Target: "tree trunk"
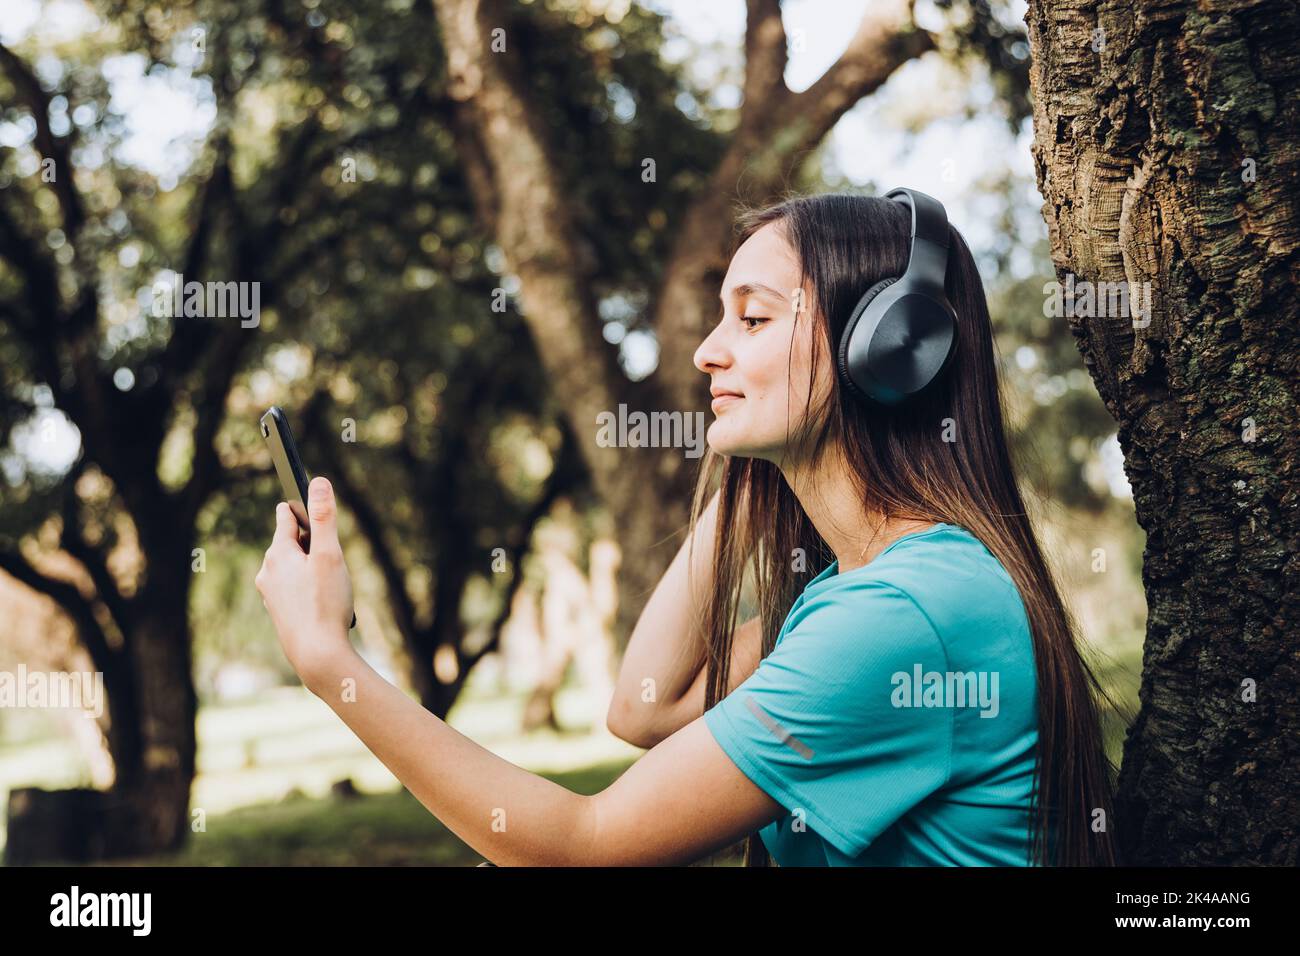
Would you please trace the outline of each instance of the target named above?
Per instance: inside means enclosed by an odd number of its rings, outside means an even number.
[[[908,0],[881,0],[870,5],[842,56],[809,89],[794,94],[784,83],[787,41],[778,0],[748,0],[744,100],[737,130],[725,155],[681,225],[654,311],[661,361],[652,378],[634,384],[622,374],[613,351],[601,337],[596,305],[590,291],[559,166],[511,47],[516,38],[505,37],[505,50],[492,49],[508,20],[502,0],[436,0],[435,7],[445,50],[457,148],[480,215],[521,283],[522,310],[557,397],[580,448],[597,494],[615,517],[623,554],[616,627],[622,643],[684,537],[699,459],[686,459],[683,449],[644,448],[617,451],[596,446],[597,416],[626,404],[629,410],[695,413],[707,409],[707,382],[690,361],[714,314],[731,236],[732,204],[738,199],[763,202],[789,183],[790,174],[850,107],[886,81],[896,68],[935,46],[930,35],[913,24]]]
[[[1297,300],[1300,176],[1300,14],[1293,0],[1103,3],[1098,0],[1031,0],[1028,11],[1037,175],[1058,278],[1078,308],[1063,313],[1101,396],[1116,421],[1139,522],[1148,535],[1142,576],[1149,607],[1138,718],[1126,741],[1115,825],[1128,862],[1151,865],[1296,865],[1300,848],[1300,724],[1295,703],[1300,622],[1300,511],[1297,507]],[[1096,284],[1127,283],[1128,303]]]
[[[188,564],[180,564],[181,573],[170,580],[155,574],[155,594],[141,605],[141,615],[129,633],[125,651],[96,666],[104,671],[108,713],[107,741],[116,776],[109,791],[82,789],[51,791],[29,788],[14,791],[9,802],[5,863],[11,865],[96,861],[155,854],[179,849],[185,840],[192,783],[196,762],[196,697],[191,676],[190,641],[186,611],[189,589]]]
[[[224,480],[217,438],[225,416],[226,398],[253,339],[243,327],[205,321],[177,322],[164,347],[131,360],[157,373],[154,381],[122,391],[113,385],[114,367],[103,360],[99,257],[78,246],[88,206],[77,182],[71,136],[57,135],[49,124],[54,93],[22,58],[0,42],[0,66],[35,122],[37,151],[60,172],[51,184],[66,241],[76,252],[75,265],[65,266],[18,223],[44,221],[37,203],[16,217],[28,195],[11,189],[0,207],[0,256],[21,282],[23,296],[0,303],[5,329],[33,360],[33,373],[80,432],[83,453],[65,478],[60,547],[83,565],[94,586],[94,596],[35,569],[8,535],[0,536],[0,569],[34,590],[49,595],[72,620],[97,669],[103,672],[112,725],[106,734],[115,765],[114,789],[95,798],[73,790],[66,799],[53,795],[45,813],[37,791],[11,804],[10,839],[31,820],[49,820],[98,800],[103,839],[92,839],[78,851],[88,855],[137,855],[174,849],[183,842],[195,761],[196,696],[193,684],[187,604],[192,578],[190,551],[200,510]],[[179,254],[182,275],[198,278],[213,270],[218,235],[228,237],[235,281],[264,283],[261,309],[275,309],[277,293],[315,263],[294,257],[288,266],[267,269],[288,244],[290,219],[282,215],[252,215],[254,204],[290,211],[333,151],[318,149],[325,129],[313,113],[284,139],[277,175],[263,178],[245,200],[231,172],[231,129],[237,90],[227,51],[219,44],[208,64],[222,117],[211,139],[212,171],[196,192],[193,226]],[[108,478],[138,533],[147,576],[138,593],[128,594],[119,584],[107,550],[87,539],[75,484],[92,466]],[[194,409],[190,476],[183,488],[166,491],[159,482],[159,463],[172,414],[185,401]],[[71,303],[59,292],[64,283],[80,290]],[[20,408],[5,390],[5,409]]]
[[[191,790],[196,767],[196,733],[197,699],[192,677],[191,644],[187,616],[190,566],[181,564],[183,578],[172,582],[159,582],[158,590],[168,587],[171,595],[157,594],[142,607],[145,614],[132,636],[130,658],[137,690],[136,711],[141,746],[128,753],[113,753],[117,776],[108,798],[120,817],[110,813],[108,822],[114,831],[107,844],[109,856],[148,854],[178,850],[186,839]]]

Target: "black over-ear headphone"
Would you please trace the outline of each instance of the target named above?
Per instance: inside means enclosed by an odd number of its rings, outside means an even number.
[[[868,404],[895,406],[928,388],[946,369],[956,348],[957,316],[945,293],[944,285],[948,254],[948,224],[945,209],[935,198],[909,188],[894,188],[885,197],[907,204],[911,211],[910,254],[903,276],[886,278],[867,289],[852,312],[839,343],[837,364],[840,380],[854,395]]]

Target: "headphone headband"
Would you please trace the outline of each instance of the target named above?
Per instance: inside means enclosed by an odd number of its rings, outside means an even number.
[[[911,212],[911,239],[908,264],[904,276],[943,291],[948,255],[949,237],[946,213],[941,203],[924,193],[901,187],[890,190],[885,196],[907,205]]]

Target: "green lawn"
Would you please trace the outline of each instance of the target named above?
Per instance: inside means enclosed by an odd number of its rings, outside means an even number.
[[[129,864],[201,866],[334,866],[363,865],[473,866],[484,860],[431,815],[412,795],[405,790],[347,798],[291,796],[278,803],[250,806],[208,819],[206,832],[192,834],[187,848],[177,855],[133,860]],[[574,772],[545,774],[554,781],[575,791],[591,793],[602,789],[626,769],[627,763],[612,763]]]
[[[241,704],[203,706],[199,718],[199,773],[194,784],[192,823],[203,828],[191,833],[187,848],[177,855],[126,861],[126,865],[424,865],[473,866],[483,859],[440,823],[393,778],[328,707],[301,687],[281,688]],[[557,697],[557,714],[569,732],[517,733],[524,697],[470,691],[451,713],[451,725],[504,758],[580,793],[596,793],[617,778],[642,752],[605,731],[602,711],[578,689],[564,691]],[[49,739],[0,749],[0,801],[13,786],[63,787],[90,784],[80,756],[66,739]],[[1135,709],[1141,648],[1114,644],[1094,663],[1100,679],[1122,705]],[[1124,729],[1113,713],[1102,714],[1108,752],[1118,765]],[[333,783],[349,779],[360,793],[352,798],[333,795]],[[736,865],[735,852],[719,854],[705,864]]]
[[[192,797],[192,831],[187,846],[179,854],[122,861],[117,865],[239,866],[406,865],[474,866],[483,860],[406,791],[325,704],[300,687],[281,688],[240,704],[203,706],[198,719],[199,766]],[[450,715],[450,725],[504,758],[579,793],[594,793],[606,787],[634,762],[641,751],[610,735],[603,726],[604,712],[577,688],[559,693],[556,712],[566,733],[543,730],[522,736],[517,729],[525,698],[469,690]],[[80,756],[67,739],[49,739],[0,749],[0,801],[13,786],[65,787],[90,784]],[[350,779],[360,794],[348,798],[332,794],[333,783]],[[722,866],[736,862],[727,854],[719,854],[711,861]]]

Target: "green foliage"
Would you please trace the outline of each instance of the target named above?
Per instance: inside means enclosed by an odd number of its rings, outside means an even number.
[[[470,194],[432,6],[425,0],[285,4],[271,0],[208,0],[160,5],[152,0],[99,0],[93,7],[111,28],[23,56],[39,64],[52,115],[63,117],[86,223],[72,244],[62,232],[60,204],[35,172],[33,143],[0,149],[0,207],[29,246],[58,265],[57,298],[67,309],[95,290],[92,365],[119,410],[102,433],[82,436],[87,448],[107,445],[158,477],[168,501],[183,496],[196,475],[195,423],[206,410],[226,411],[214,445],[223,469],[193,529],[207,552],[207,572],[196,577],[191,607],[200,653],[273,664],[279,649],[268,643],[251,582],[280,493],[256,428],[257,416],[272,401],[288,409],[312,472],[343,471],[375,513],[398,568],[426,573],[453,559],[496,594],[504,590],[488,569],[493,550],[511,543],[565,458],[566,437],[500,255]],[[661,15],[634,4],[616,26],[557,1],[510,5],[507,36],[538,105],[536,120],[552,139],[584,255],[583,273],[607,323],[643,328],[677,224],[720,156],[735,116],[662,55],[666,27]],[[1040,247],[1037,275],[1017,283],[989,282],[1010,396],[1020,396],[1014,440],[1037,489],[1070,507],[1099,510],[1109,499],[1083,473],[1112,428],[1063,326],[1040,315],[1048,262]],[[203,347],[193,369],[180,369],[173,345],[205,320],[154,316],[149,289],[164,270],[182,271],[191,260],[202,264],[196,279],[246,278],[263,282],[264,316],[248,339],[228,388],[215,386],[220,348]],[[73,371],[64,355],[52,363],[16,329],[36,321],[26,298],[38,273],[0,254],[0,448]],[[131,130],[107,77],[133,63],[190,96],[213,120],[206,140],[166,145],[173,172],[157,175],[133,163],[125,150]],[[954,0],[939,7],[969,12],[946,54],[989,61],[1012,128],[1026,115],[1018,37],[986,3]],[[44,474],[2,454],[0,542],[11,546],[64,507],[73,475]],[[80,521],[103,550],[113,548],[123,505],[100,476],[78,496]],[[32,113],[8,72],[0,69],[0,122],[31,128]],[[799,167],[790,185],[799,191],[837,185],[819,148]],[[1009,217],[1003,243],[989,253],[997,277],[1021,243]],[[656,158],[655,187],[641,182],[641,159]],[[124,368],[134,381],[124,394],[107,384]],[[579,474],[566,490],[588,506]],[[1036,357],[1029,369],[1014,360],[1022,348]],[[1007,196],[1022,183],[987,184]]]
[[[1042,495],[1066,509],[1095,511],[1114,506],[1114,498],[1107,487],[1087,480],[1087,468],[1099,469],[1099,445],[1114,435],[1116,426],[1097,394],[1063,318],[1052,318],[1043,314],[1044,284],[1055,280],[1048,269],[1025,278],[995,285],[990,292],[990,307],[1002,362],[1003,389],[1010,404],[1012,450],[1026,480]],[[1037,262],[1047,265],[1046,249],[1041,245],[1035,250]]]

